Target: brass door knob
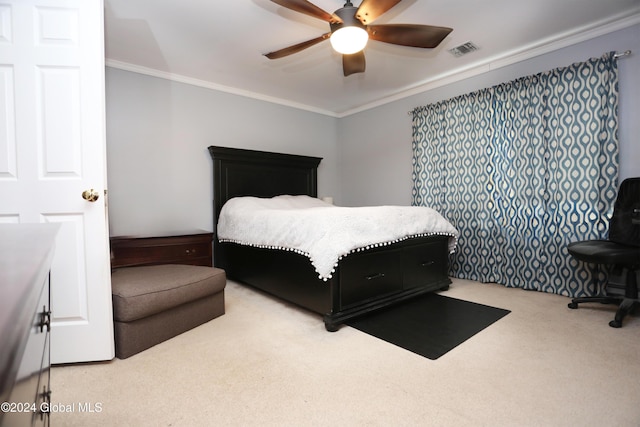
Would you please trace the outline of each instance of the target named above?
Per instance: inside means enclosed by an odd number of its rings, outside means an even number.
[[[94,202],[99,199],[99,194],[96,190],[92,189],[88,190],[83,191],[82,195],[83,199],[84,199],[90,202]]]

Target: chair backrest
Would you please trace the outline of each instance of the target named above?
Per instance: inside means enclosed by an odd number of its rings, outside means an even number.
[[[614,207],[614,211],[610,223],[609,236],[609,240],[626,245],[640,246],[640,178],[628,178],[621,183]]]

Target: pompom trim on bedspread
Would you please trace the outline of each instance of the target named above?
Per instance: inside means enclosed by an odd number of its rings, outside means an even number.
[[[343,258],[351,254],[364,251],[375,248],[388,246],[397,243],[414,238],[437,236],[448,236],[450,239],[449,246],[449,254],[453,254],[456,248],[458,236],[448,233],[420,233],[406,236],[388,241],[369,244],[365,246],[356,248],[339,255],[330,273],[324,276],[320,273],[315,265],[314,260],[310,253],[291,247],[268,245],[263,245],[240,241],[232,239],[218,239],[222,243],[231,243],[263,249],[280,250],[291,252],[307,257],[314,267],[319,279],[326,281],[332,278],[339,263]]]

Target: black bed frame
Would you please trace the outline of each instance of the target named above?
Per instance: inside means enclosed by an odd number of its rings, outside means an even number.
[[[307,257],[290,251],[258,248],[230,243],[220,243],[217,237],[217,224],[222,205],[231,198],[241,196],[271,197],[284,194],[317,196],[317,168],[322,158],[221,147],[209,146],[208,150],[213,161],[213,197],[214,265],[225,270],[229,278],[251,286],[322,315],[327,331],[335,331],[347,320],[428,292],[447,289],[450,283],[448,275],[448,236],[434,236],[413,238],[389,245],[350,254],[340,261],[331,279],[321,280]]]

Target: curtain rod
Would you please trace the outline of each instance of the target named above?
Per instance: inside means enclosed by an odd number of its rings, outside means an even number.
[[[617,52],[614,54],[614,58],[617,59],[624,57],[629,56],[633,53],[632,52],[631,50],[626,50],[622,52]],[[411,116],[413,114],[413,110],[407,112],[407,114]]]

